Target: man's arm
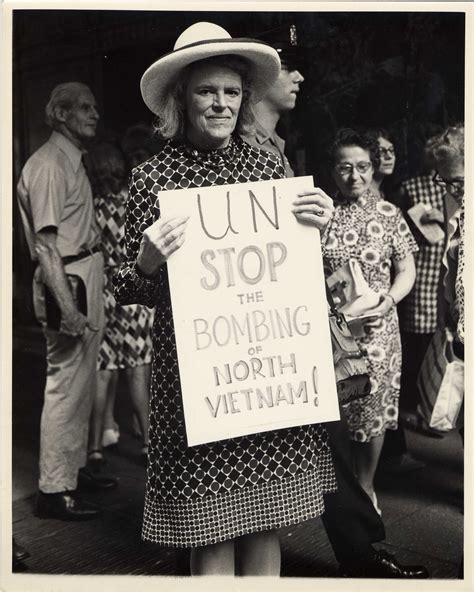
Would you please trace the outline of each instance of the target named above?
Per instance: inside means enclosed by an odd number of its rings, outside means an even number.
[[[43,229],[36,233],[35,248],[39,264],[41,268],[43,280],[52,293],[61,311],[61,322],[60,333],[74,337],[79,337],[83,335],[87,327],[92,330],[97,331],[99,329],[90,325],[88,318],[78,311],[75,305],[68,282],[63,263],[57,247],[57,232],[56,228],[51,226]]]

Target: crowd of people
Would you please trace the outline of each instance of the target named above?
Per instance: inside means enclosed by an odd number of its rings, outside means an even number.
[[[372,545],[385,539],[382,513],[373,484],[378,465],[389,461],[399,470],[413,470],[423,465],[407,451],[403,427],[439,437],[420,415],[416,380],[425,353],[437,328],[448,325],[453,332],[456,355],[463,360],[464,322],[463,260],[464,256],[464,130],[461,124],[439,131],[427,139],[422,172],[395,188],[387,182],[397,164],[395,140],[385,130],[339,129],[327,151],[327,165],[338,191],[331,196],[318,186],[299,193],[292,210],[297,220],[320,230],[325,269],[329,276],[349,263],[357,264],[375,299],[354,336],[367,363],[371,394],[341,407],[341,421],[263,432],[197,446],[187,444],[166,260],[185,240],[187,218],[160,216],[160,193],[167,190],[279,179],[295,175],[276,127],[281,117],[294,109],[303,80],[295,38],[269,44],[254,39],[234,39],[218,25],[198,22],[181,33],[172,51],[152,64],[142,77],[141,92],[147,107],[158,117],[155,131],[163,145],[155,150],[148,130],[138,125],[119,138],[94,140],[99,114],[92,90],[78,82],[57,85],[46,108],[46,120],[52,131],[50,139],[26,162],[17,188],[20,210],[32,259],[38,262],[34,280],[35,312],[43,327],[47,345],[47,378],[41,422],[40,473],[36,515],[65,520],[82,520],[96,518],[100,511],[80,498],[80,487],[117,488],[118,477],[108,473],[104,448],[117,442],[120,434],[113,414],[119,373],[125,372],[147,473],[142,539],[165,546],[189,549],[192,575],[279,575],[280,566],[279,528],[321,516],[343,577],[428,578],[425,566],[401,564],[394,556]],[[408,211],[422,203],[426,210],[415,225]],[[424,227],[441,232],[439,241],[428,240]],[[238,450],[247,453],[253,471],[239,460]],[[268,455],[277,469],[267,478]]]

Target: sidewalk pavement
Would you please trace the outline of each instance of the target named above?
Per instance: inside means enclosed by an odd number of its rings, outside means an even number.
[[[32,555],[26,562],[28,574],[185,575],[182,554],[141,541],[140,534],[145,482],[145,470],[139,459],[140,442],[131,435],[131,405],[123,385],[118,397],[117,418],[121,426],[122,433],[118,448],[107,452],[110,472],[120,477],[120,484],[116,490],[105,493],[85,493],[84,497],[105,511],[100,519],[79,523],[39,519],[33,516],[33,506],[37,485],[37,467],[39,428],[45,365],[37,351],[21,349],[14,352],[13,383],[13,532],[19,543],[25,546]],[[452,432],[440,441],[408,432],[408,442],[412,454],[426,463],[426,467],[403,475],[378,474],[376,489],[388,537],[382,546],[404,563],[425,564],[435,579],[457,579],[463,551],[463,447],[458,433]],[[338,568],[321,521],[317,519],[281,530],[282,577],[336,577]]]

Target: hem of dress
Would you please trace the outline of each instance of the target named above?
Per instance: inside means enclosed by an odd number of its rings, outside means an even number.
[[[291,526],[317,517],[324,513],[324,495],[338,489],[330,454],[324,454],[319,457],[318,465],[315,469],[296,476],[270,482],[262,486],[249,487],[217,495],[188,501],[145,499],[144,518],[141,540],[172,548],[192,548],[215,544],[250,534]]]
[[[397,430],[399,426],[397,421],[391,422],[384,425],[381,430],[376,433],[371,433],[367,435],[365,439],[356,438],[354,432],[349,431],[349,436],[351,441],[362,443],[368,443],[375,438],[376,438],[385,434],[387,430],[393,430],[391,431]]]

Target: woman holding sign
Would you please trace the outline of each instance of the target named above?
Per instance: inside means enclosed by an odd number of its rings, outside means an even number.
[[[330,273],[342,269],[349,261],[360,266],[363,277],[378,304],[374,307],[358,311],[363,327],[363,335],[357,340],[367,359],[372,388],[370,396],[352,402],[345,407],[349,428],[354,444],[355,466],[360,484],[370,497],[379,513],[373,482],[386,430],[397,428],[398,400],[400,386],[401,352],[399,324],[395,306],[410,292],[415,280],[415,267],[412,253],[419,249],[399,209],[383,199],[371,189],[374,172],[379,166],[379,148],[376,139],[370,134],[342,128],[337,134],[330,155],[332,174],[339,190],[338,204],[327,229],[324,259]]]
[[[158,116],[157,130],[168,142],[158,154],[135,169],[132,174],[126,231],[127,257],[116,278],[116,299],[124,304],[139,302],[156,308],[153,336],[154,345],[148,473],[142,536],[145,540],[172,547],[191,548],[191,574],[235,574],[234,543],[239,547],[239,573],[243,575],[278,575],[280,567],[280,552],[276,529],[321,515],[324,509],[322,495],[336,487],[325,431],[319,424],[255,434],[197,446],[187,444],[166,261],[184,242],[186,217],[160,218],[160,193],[167,190],[270,180],[284,177],[284,169],[278,157],[247,145],[238,135],[252,123],[251,103],[259,99],[279,75],[280,64],[277,52],[264,43],[248,39],[232,39],[224,29],[209,23],[196,23],[181,34],[172,52],[159,59],[144,74],[140,85],[146,105]],[[292,210],[299,219],[323,229],[333,211],[331,200],[320,189],[312,189],[299,197]]]

